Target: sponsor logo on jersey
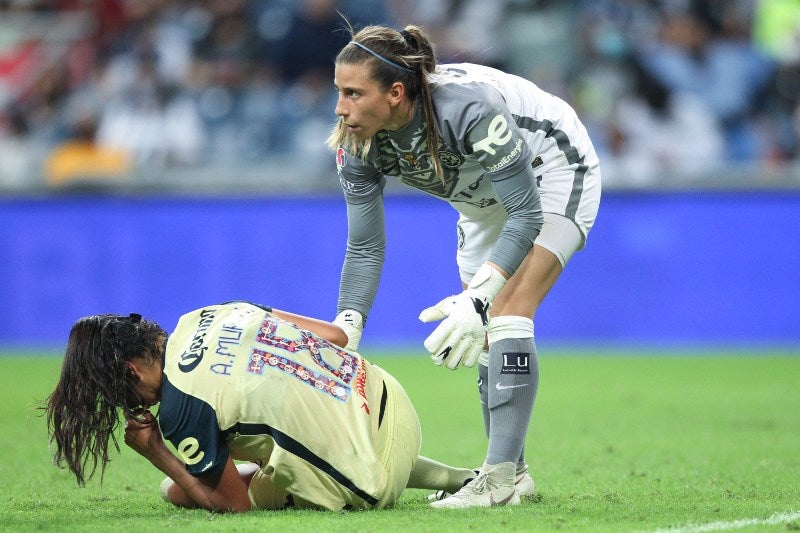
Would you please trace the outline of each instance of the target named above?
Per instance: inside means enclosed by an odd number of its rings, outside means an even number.
[[[486,172],[494,172],[500,170],[508,164],[512,162],[517,159],[517,156],[521,153],[523,140],[522,139],[518,139],[513,150],[504,156],[497,162],[493,165],[486,168]]]
[[[472,146],[475,151],[481,150],[493,156],[497,153],[494,147],[505,146],[511,139],[513,134],[508,127],[508,123],[505,117],[501,115],[497,115],[491,121],[488,127],[487,137],[477,142]]]
[[[178,364],[179,370],[185,373],[189,373],[197,367],[203,358],[208,347],[204,345],[205,338],[207,329],[210,327],[214,320],[216,313],[216,309],[203,309],[200,314],[200,318],[197,329],[193,337],[189,348],[182,353],[179,358],[180,360]]]
[[[358,372],[355,379],[355,388],[357,393],[362,399],[362,403],[361,407],[368,416],[370,411],[366,394],[366,387],[367,375],[364,361],[362,358],[359,362]]]
[[[458,250],[462,250],[464,246],[465,242],[465,233],[461,225],[459,223],[457,226],[457,248]]]
[[[460,154],[447,150],[439,150],[439,157],[443,167],[454,169],[458,168],[464,161],[464,158]]]
[[[176,448],[183,461],[188,465],[193,465],[199,463],[203,458],[205,454],[200,448],[199,441],[194,437],[187,437],[180,442]]]
[[[347,161],[346,158],[346,151],[341,147],[336,150],[336,160],[337,170],[340,171],[345,166]]]

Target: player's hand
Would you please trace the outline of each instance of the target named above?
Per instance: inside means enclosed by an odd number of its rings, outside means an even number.
[[[126,421],[124,438],[124,442],[138,453],[148,459],[152,458],[156,453],[165,447],[158,422],[149,410],[145,410],[134,417],[130,416],[126,416]]]
[[[444,299],[420,313],[419,319],[424,322],[442,321],[423,343],[436,365],[444,364],[451,369],[455,369],[461,364],[468,367],[473,367],[484,347],[486,330],[488,323],[488,312],[492,301],[506,283],[506,278],[496,269],[487,263],[481,266],[464,292]]]
[[[448,297],[421,312],[418,318],[423,322],[442,321],[426,339],[424,345],[436,365],[446,364],[449,369],[456,369],[460,363],[468,367],[473,367],[483,349],[488,318],[487,314],[489,305],[486,298],[468,290],[460,294]]]
[[[344,348],[353,351],[357,351],[364,325],[364,318],[358,311],[347,309],[339,313],[335,318],[333,323],[341,328],[347,336],[348,341]]]

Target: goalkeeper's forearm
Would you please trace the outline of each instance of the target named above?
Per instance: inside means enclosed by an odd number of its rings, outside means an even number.
[[[272,309],[272,313],[281,318],[297,325],[341,347],[346,347],[349,337],[344,329],[339,325],[326,321],[280,310]]]

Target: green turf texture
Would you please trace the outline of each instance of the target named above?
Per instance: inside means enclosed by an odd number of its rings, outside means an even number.
[[[441,511],[428,508],[423,490],[408,490],[393,510],[350,512],[287,511],[226,515],[172,508],[158,497],[158,485],[163,476],[124,444],[107,470],[102,486],[98,476],[80,489],[67,472],[51,465],[44,420],[36,407],[55,385],[61,362],[59,356],[0,355],[0,472],[3,482],[0,504],[0,531],[262,531],[272,527],[280,531],[579,531],[638,532],[722,522],[734,526],[740,520],[756,520],[738,531],[800,531],[800,357],[790,352],[748,354],[704,353],[630,353],[605,350],[600,354],[563,351],[542,356],[540,389],[527,442],[527,457],[537,485],[537,496],[518,507]],[[486,444],[476,391],[474,368],[454,372],[433,365],[426,356],[385,354],[371,358],[403,382],[417,409],[423,428],[422,454],[460,466],[474,467],[481,464]],[[764,521],[776,515],[789,516],[770,525]]]

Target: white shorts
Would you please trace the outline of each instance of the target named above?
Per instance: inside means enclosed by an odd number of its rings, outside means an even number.
[[[493,220],[482,219],[478,221],[472,220],[462,216],[458,222],[459,240],[464,242],[457,252],[457,261],[460,277],[464,285],[468,284],[480,266],[487,261],[501,231],[506,218],[503,211],[502,216],[498,216]],[[557,257],[563,268],[575,252],[581,249],[585,243],[585,239],[575,222],[561,215],[543,212],[544,222],[542,228],[534,243],[550,251]]]

